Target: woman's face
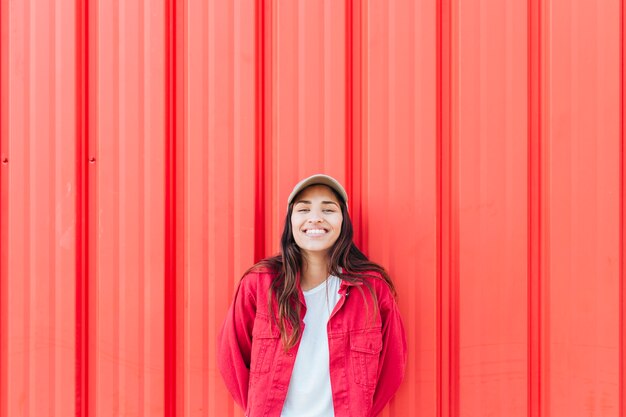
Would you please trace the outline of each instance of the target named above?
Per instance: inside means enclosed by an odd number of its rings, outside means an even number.
[[[304,254],[326,254],[337,240],[340,234],[343,218],[338,199],[329,187],[322,185],[313,185],[305,189],[296,197],[291,217],[292,232],[296,243],[302,250]]]

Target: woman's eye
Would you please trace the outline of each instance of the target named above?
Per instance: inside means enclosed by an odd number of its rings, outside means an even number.
[[[322,211],[325,213],[333,213],[336,211],[332,209],[323,209]],[[301,209],[297,209],[297,212],[308,212],[311,210],[307,208],[303,208]]]

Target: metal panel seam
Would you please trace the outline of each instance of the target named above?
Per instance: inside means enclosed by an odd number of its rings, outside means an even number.
[[[443,417],[443,398],[442,375],[443,371],[442,356],[442,310],[441,306],[442,300],[442,222],[441,214],[442,204],[442,91],[442,43],[442,18],[443,0],[437,0],[436,7],[436,79],[436,172],[436,217],[437,221],[436,228],[437,243],[436,254],[436,303],[437,307],[436,316],[436,403],[436,417]]]
[[[266,215],[265,210],[266,205],[265,190],[265,153],[266,137],[268,126],[266,122],[266,101],[270,99],[267,97],[266,80],[266,38],[267,34],[266,9],[266,0],[256,0],[255,5],[256,34],[255,51],[256,56],[255,63],[255,76],[256,80],[255,93],[255,118],[256,138],[255,143],[256,149],[255,156],[257,165],[256,170],[255,199],[256,203],[255,218],[255,234],[254,261],[257,261],[265,256],[265,219]]]
[[[438,301],[437,320],[437,416],[442,417],[455,417],[458,413],[458,338],[455,334],[458,330],[458,322],[455,318],[457,313],[457,284],[455,278],[456,271],[453,264],[455,260],[455,215],[453,197],[454,190],[453,125],[453,56],[454,52],[453,37],[453,0],[439,0],[437,4],[437,180],[437,211],[438,215],[437,228],[438,241],[437,268],[437,297]]]
[[[457,125],[459,116],[458,104],[459,78],[458,62],[459,58],[458,32],[459,12],[459,0],[449,0],[447,18],[448,25],[447,32],[448,60],[447,69],[448,73],[447,77],[448,87],[447,95],[448,129],[447,141],[448,147],[448,167],[447,172],[448,178],[447,187],[449,218],[448,230],[449,246],[449,312],[449,386],[450,416],[460,417],[460,317],[459,242],[459,224],[460,220],[459,207],[459,134]]]
[[[77,109],[76,114],[76,237],[76,298],[75,302],[76,318],[75,353],[76,357],[75,376],[76,391],[75,406],[75,413],[77,417],[87,417],[88,413],[88,306],[88,239],[87,235],[88,219],[88,168],[87,164],[88,154],[88,26],[88,2],[83,0],[76,0],[76,96]]]
[[[165,342],[164,357],[165,380],[164,395],[165,415],[169,417],[176,417],[176,329],[176,176],[176,23],[176,0],[167,0],[165,4],[165,43],[166,47],[165,84],[166,104],[165,127],[166,149],[165,186],[165,279],[164,284],[165,288],[164,329]]]
[[[363,19],[361,14],[364,6],[353,0],[346,0],[346,47],[346,84],[345,88],[346,94],[346,140],[345,147],[346,151],[345,160],[346,185],[349,195],[353,202],[350,207],[352,219],[355,231],[355,244],[362,250],[367,251],[365,247],[366,241],[364,237],[362,199],[363,169],[362,152],[363,148],[362,105],[362,97],[364,97],[362,52],[363,38]]]

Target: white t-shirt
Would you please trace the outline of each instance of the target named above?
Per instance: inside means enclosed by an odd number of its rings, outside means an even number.
[[[338,277],[330,275],[326,281],[311,290],[303,291],[307,308],[304,320],[305,325],[290,381],[288,391],[281,415],[281,417],[333,417],[334,413],[329,368],[329,356],[327,326],[330,315],[340,297],[338,293],[341,281]]]

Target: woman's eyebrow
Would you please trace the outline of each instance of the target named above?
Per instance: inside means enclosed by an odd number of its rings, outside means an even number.
[[[308,200],[300,200],[295,203],[296,204],[312,204],[312,202]],[[339,206],[336,202],[332,201],[322,201],[321,204],[333,204],[339,207]]]

